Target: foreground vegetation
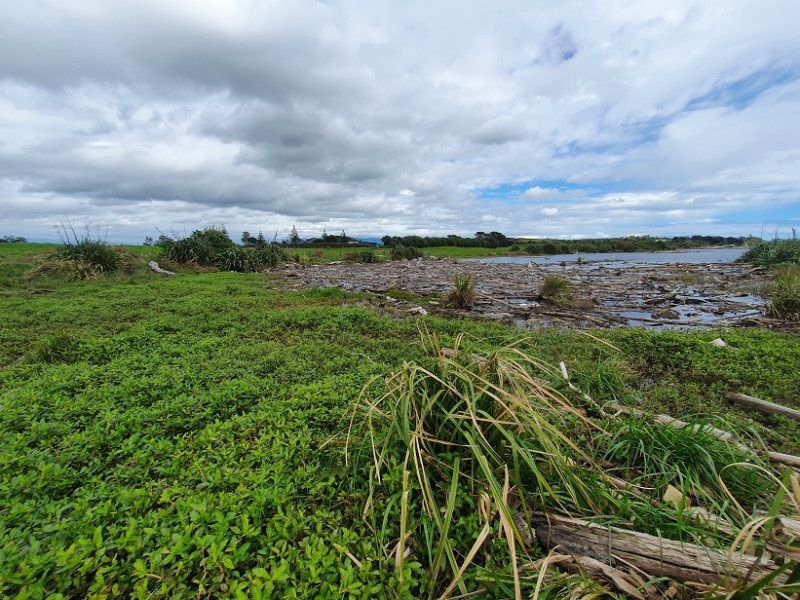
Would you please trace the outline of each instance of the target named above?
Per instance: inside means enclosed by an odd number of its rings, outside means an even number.
[[[452,597],[482,591],[476,598],[622,596],[610,582],[542,563],[548,551],[520,536],[515,514],[537,511],[588,517],[599,522],[725,550],[744,532],[751,551],[763,551],[772,534],[770,515],[798,514],[795,481],[763,457],[762,448],[800,454],[798,423],[746,411],[724,401],[725,392],[742,392],[798,408],[800,346],[794,337],[756,330],[657,333],[643,330],[522,332],[502,325],[440,318],[406,319],[370,298],[331,289],[284,293],[264,274],[181,272],[171,279],[147,272],[143,265],[88,281],[67,281],[57,273],[29,271],[54,248],[6,243],[2,248],[0,358],[0,585],[0,596],[27,598],[186,598],[190,597],[299,598]],[[615,416],[610,402],[731,430],[746,449],[691,428],[661,427],[644,417]],[[675,586],[662,579],[647,592],[724,598],[726,591],[707,586]],[[724,518],[724,530],[689,516],[696,505]],[[746,582],[733,581],[743,599],[759,592]],[[635,484],[625,491],[609,485],[613,477]],[[796,562],[787,560],[783,575],[793,575]],[[572,390],[557,365],[563,360],[569,375]],[[721,335],[728,347],[708,343]]]
[[[744,254],[740,260],[762,267],[769,267],[772,271],[771,281],[764,287],[763,294],[767,300],[766,312],[770,316],[783,319],[800,320],[800,240],[794,238],[790,239],[776,239],[760,243],[754,246]]]

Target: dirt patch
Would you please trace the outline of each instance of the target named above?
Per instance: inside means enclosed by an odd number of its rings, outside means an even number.
[[[638,326],[675,329],[718,326],[760,326],[791,330],[792,325],[763,317],[763,300],[755,293],[765,281],[766,270],[737,263],[642,265],[622,266],[616,261],[611,267],[601,263],[513,264],[444,259],[417,259],[369,264],[337,262],[320,265],[300,265],[289,263],[273,271],[286,289],[305,289],[315,287],[339,287],[344,290],[378,294],[389,303],[424,306],[427,310],[496,319],[531,327],[546,326],[595,327]],[[455,274],[472,274],[478,297],[470,311],[458,311],[446,308],[444,299],[451,288]],[[544,278],[557,275],[569,281],[572,297],[554,301],[544,301],[539,297]],[[408,294],[418,297],[417,303]]]

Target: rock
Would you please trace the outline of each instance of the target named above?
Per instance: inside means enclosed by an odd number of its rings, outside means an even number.
[[[681,314],[671,308],[667,307],[667,308],[656,309],[651,313],[651,317],[655,319],[679,319]]]
[[[420,307],[415,307],[405,310],[404,312],[411,315],[427,316],[427,312],[424,308]]]
[[[719,347],[726,347],[727,345],[720,337],[716,339],[709,342],[712,345]]]

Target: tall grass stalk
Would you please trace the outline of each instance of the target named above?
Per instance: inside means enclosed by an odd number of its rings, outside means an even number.
[[[445,555],[453,576],[447,592],[460,583],[469,561],[457,566],[457,551],[448,537],[450,521],[441,517],[451,514],[457,490],[472,490],[476,504],[489,501],[484,528],[467,554],[471,561],[487,538],[494,518],[498,518],[513,572],[515,596],[520,597],[518,553],[528,551],[513,519],[512,504],[541,510],[554,508],[567,514],[596,512],[595,493],[582,478],[583,466],[593,461],[564,431],[575,427],[592,428],[591,423],[563,396],[535,375],[553,376],[554,370],[529,358],[515,346],[506,347],[482,360],[473,360],[472,354],[460,351],[464,336],[458,337],[451,352],[445,357],[436,337],[423,334],[423,342],[435,357],[431,367],[407,363],[384,381],[385,391],[374,400],[375,384],[366,387],[352,411],[347,447],[364,438],[372,454],[377,482],[392,463],[393,451],[404,452],[403,466],[412,472],[421,495],[423,512],[414,518],[431,523],[438,536],[429,552],[434,558],[430,573],[438,577]],[[402,574],[402,543],[410,504],[404,483],[401,531],[397,568]],[[449,490],[442,499],[441,489]]]

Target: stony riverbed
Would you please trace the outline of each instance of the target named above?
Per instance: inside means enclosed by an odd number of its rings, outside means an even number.
[[[344,290],[377,294],[380,302],[401,312],[420,307],[427,311],[503,320],[524,327],[555,326],[592,327],[638,326],[677,329],[718,326],[763,326],[791,330],[789,324],[764,317],[764,300],[757,294],[766,279],[766,270],[739,263],[625,265],[617,261],[610,265],[600,263],[513,264],[429,258],[368,264],[340,262],[317,265],[287,264],[275,270],[281,287],[298,290],[316,287],[339,287]],[[446,307],[446,296],[452,287],[455,274],[472,274],[477,294],[476,302],[467,312]],[[572,285],[571,299],[543,300],[539,294],[545,277],[557,275],[565,279]]]

